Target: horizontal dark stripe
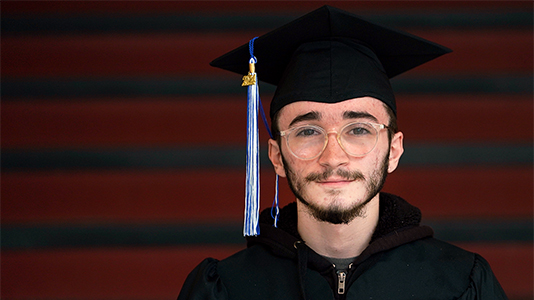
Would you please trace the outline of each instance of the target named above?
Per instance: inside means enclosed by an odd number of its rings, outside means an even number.
[[[2,94],[3,100],[11,100],[8,98],[77,97],[113,97],[136,96],[181,96],[227,94],[242,94],[247,92],[241,86],[241,80],[239,76],[229,75],[235,79],[191,78],[159,78],[133,79],[57,79],[16,79],[2,78]],[[262,84],[262,91],[269,93],[274,93],[274,86],[267,84]]]
[[[61,225],[38,225],[28,226],[2,225],[2,250],[68,247],[154,246],[164,246],[198,244],[241,244],[245,243],[242,233],[241,224],[181,224],[159,225],[80,225],[65,224]],[[533,233],[532,220],[495,221],[463,220],[455,221],[428,222],[435,232],[435,237],[448,241],[461,242],[503,242],[532,241]]]
[[[406,165],[498,165],[521,164],[531,164],[533,161],[533,148],[531,143],[521,145],[503,145],[481,144],[464,145],[444,144],[440,145],[434,144],[409,144],[405,145],[405,151],[401,159],[401,164]]]
[[[495,241],[532,241],[534,232],[532,219],[508,220],[485,220],[467,219],[465,220],[451,220],[429,221],[424,223],[434,229],[435,237],[443,240],[459,242],[472,242]]]
[[[69,150],[55,149],[51,150],[43,149],[3,149],[1,159],[2,171],[35,170],[51,170],[100,169],[169,169],[192,168],[227,168],[244,167],[246,154],[245,147],[206,147],[148,148],[104,149],[85,149]],[[533,163],[533,150],[531,144],[493,145],[489,144],[473,145],[436,145],[416,144],[405,146],[405,152],[401,160],[402,166],[442,165],[446,166],[457,165],[528,165]],[[261,150],[261,161],[263,165],[269,165],[266,148]]]
[[[2,150],[2,171],[17,170],[76,169],[114,169],[135,168],[144,169],[203,168],[244,167],[246,151],[244,147],[207,147],[205,148],[175,148],[159,149],[155,148],[137,149],[67,150],[44,150],[40,151],[32,150]],[[261,159],[263,164],[269,162],[264,154]]]
[[[461,76],[439,77],[429,76],[425,78],[419,78],[405,77],[393,78],[391,82],[393,89],[396,93],[431,94],[466,94],[479,93],[486,94],[490,93],[511,94],[532,94],[534,85],[532,76],[511,75],[506,77],[497,75],[493,76],[477,76],[479,75],[465,76]]]
[[[3,100],[11,100],[17,98],[93,97],[171,96],[204,95],[224,94],[228,95],[245,93],[240,84],[240,76],[230,75],[226,78],[165,78],[119,79],[115,78],[105,79],[22,79],[2,78],[2,94]],[[516,75],[507,76],[463,77],[450,77],[430,76],[423,78],[416,78],[408,76],[392,79],[393,90],[398,93],[421,94],[463,94],[476,93],[525,94],[532,94],[533,88],[533,80],[531,75]],[[263,83],[260,88],[263,94],[270,94],[274,92],[274,86]]]
[[[181,13],[187,11],[229,13],[239,12],[245,14],[253,11],[258,12],[309,11],[323,5],[315,0],[289,1],[268,1],[133,1],[93,1],[89,3],[85,1],[65,1],[61,2],[51,1],[4,1],[2,8],[2,13],[39,13],[43,15],[49,13],[81,13],[92,12],[96,13],[115,12],[141,13],[154,12],[168,13],[172,12]],[[504,11],[513,9],[530,10],[533,4],[528,1],[497,1],[493,0],[475,1],[360,1],[333,0],[335,1],[327,1],[327,4],[351,11],[370,11],[377,10],[395,12],[410,10],[419,11],[430,9],[437,11],[458,11],[467,10],[472,12],[479,11],[497,10]]]
[[[126,32],[166,32],[170,31],[187,32],[194,32],[244,30],[257,30],[266,31],[285,24],[307,12],[297,13],[264,14],[266,13],[230,14],[223,15],[206,13],[176,14],[115,14],[111,13],[93,14],[48,14],[44,16],[36,14],[3,15],[1,22],[3,34],[41,34],[45,33],[54,34]],[[457,29],[472,28],[484,28],[488,29],[501,28],[522,28],[531,29],[533,20],[532,12],[518,10],[464,12],[442,11],[438,12],[428,11],[420,11],[416,13],[406,12],[408,13],[353,12],[369,20],[393,27],[412,28],[416,27]]]
[[[2,250],[13,249],[59,247],[84,247],[107,246],[165,246],[191,244],[237,244],[245,242],[242,234],[242,230],[238,224],[189,225],[185,224],[178,225],[90,225],[82,226],[78,225],[36,226],[18,226],[2,225]]]

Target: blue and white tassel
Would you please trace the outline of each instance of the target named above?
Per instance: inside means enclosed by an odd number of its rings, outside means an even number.
[[[260,234],[259,224],[260,202],[260,193],[259,170],[260,165],[259,154],[259,139],[258,116],[260,112],[264,123],[271,138],[273,137],[266,120],[265,113],[260,99],[258,82],[255,70],[255,64],[257,60],[254,55],[254,42],[257,37],[250,40],[249,45],[250,58],[249,61],[249,73],[243,77],[243,81],[242,86],[248,86],[247,99],[247,147],[246,178],[244,232],[244,236],[256,236]],[[278,175],[276,175],[276,189],[275,196],[271,210],[271,215],[274,220],[274,226],[277,227],[279,211],[278,202]]]
[[[253,39],[249,44],[251,56],[249,62],[249,73],[243,77],[243,81],[242,86],[248,86],[247,99],[247,147],[246,170],[245,212],[244,213],[244,236],[255,236],[259,235],[260,186],[259,181],[259,138],[258,119],[259,89],[255,69],[256,58],[253,55]]]

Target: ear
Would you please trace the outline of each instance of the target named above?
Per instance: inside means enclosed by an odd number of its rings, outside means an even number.
[[[268,152],[269,158],[273,165],[275,170],[276,174],[282,177],[286,177],[286,175],[282,158],[281,150],[279,145],[278,142],[272,139],[269,139],[268,144]]]
[[[388,173],[392,173],[397,167],[399,163],[401,157],[404,151],[403,144],[403,133],[401,132],[397,132],[393,137],[391,142],[390,149],[389,160]]]

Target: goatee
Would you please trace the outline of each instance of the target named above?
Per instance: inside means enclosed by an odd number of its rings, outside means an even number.
[[[320,173],[312,173],[306,176],[303,180],[299,180],[298,176],[289,168],[287,163],[283,157],[284,168],[286,173],[289,186],[292,191],[300,202],[306,206],[313,217],[320,221],[327,222],[333,224],[347,224],[357,217],[361,217],[365,216],[365,207],[382,189],[386,179],[389,160],[389,152],[384,159],[378,168],[374,170],[372,174],[367,178],[359,171],[351,171],[340,169],[334,170],[330,168]],[[328,207],[320,207],[312,203],[308,202],[302,194],[303,189],[305,185],[311,182],[325,180],[334,174],[346,180],[356,181],[358,180],[366,182],[365,188],[367,193],[364,197],[363,201],[359,201],[351,207],[344,209],[332,202]],[[334,198],[339,192],[338,190],[332,190],[328,193]]]

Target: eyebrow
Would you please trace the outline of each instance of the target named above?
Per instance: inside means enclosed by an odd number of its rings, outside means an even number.
[[[375,122],[378,122],[378,119],[374,116],[366,112],[354,111],[345,111],[343,115],[343,118],[346,119],[369,119]]]
[[[304,114],[298,116],[293,119],[289,125],[289,127],[290,127],[297,123],[304,121],[316,120],[320,120],[321,116],[321,115],[319,112],[315,111],[311,111],[311,112]]]
[[[378,119],[372,115],[366,112],[354,111],[345,111],[343,115],[344,120],[345,119],[367,119],[371,120],[378,123]],[[299,115],[293,119],[289,125],[289,127],[290,127],[300,122],[314,120],[320,120],[322,115],[318,112],[316,111],[312,111],[305,114]]]

